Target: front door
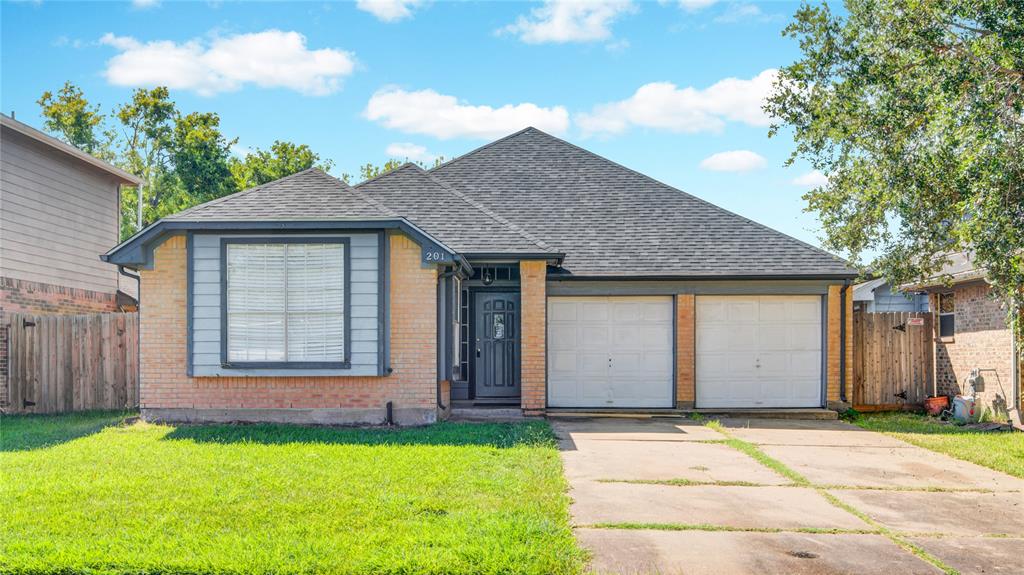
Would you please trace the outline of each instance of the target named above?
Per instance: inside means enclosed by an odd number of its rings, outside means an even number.
[[[519,365],[519,327],[520,297],[518,293],[477,292],[474,297],[475,391],[476,398],[511,398],[520,396]]]

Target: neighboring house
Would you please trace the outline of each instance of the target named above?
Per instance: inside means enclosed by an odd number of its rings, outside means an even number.
[[[555,409],[817,408],[840,403],[850,371],[852,300],[847,287],[856,272],[831,255],[530,127],[427,171],[411,164],[351,187],[315,168],[201,205],[155,223],[105,255],[104,260],[139,270],[142,277],[141,328],[141,409],[149,419],[380,423],[389,404],[398,423],[434,422],[454,400],[518,406],[531,415]]]
[[[853,290],[854,309],[870,313],[895,312],[928,312],[928,294],[918,292],[892,291],[891,286],[883,277],[854,285]]]
[[[982,376],[981,388],[976,395],[978,403],[1002,412],[1020,403],[1020,357],[1015,347],[1012,331],[1006,324],[1007,311],[999,299],[994,298],[984,270],[975,266],[969,253],[961,252],[948,255],[949,262],[935,277],[909,287],[927,291],[934,316],[935,335],[934,339],[935,379],[938,395],[970,394],[971,390],[968,381],[974,369]]]
[[[137,186],[142,182],[136,177],[10,117],[0,114],[0,405],[6,401],[8,313],[61,314],[118,311],[120,278],[118,270],[98,259],[119,238],[120,196],[122,185]],[[122,294],[120,303],[135,302]]]

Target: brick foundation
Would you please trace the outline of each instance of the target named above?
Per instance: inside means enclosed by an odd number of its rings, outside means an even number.
[[[384,422],[386,402],[392,401],[397,424],[425,424],[437,420],[436,299],[437,268],[421,265],[419,246],[403,235],[390,235],[390,272],[391,374],[380,377],[265,377],[189,377],[186,373],[186,266],[185,237],[172,237],[155,250],[153,270],[142,270],[141,343],[140,405],[145,418],[181,421],[291,421],[301,423],[376,424]]]
[[[1012,365],[1012,332],[1006,325],[1006,312],[1002,307],[1000,301],[992,297],[990,287],[982,282],[955,286],[950,289],[955,295],[955,332],[953,338],[939,338],[935,332],[935,373],[937,389],[940,395],[970,394],[970,387],[965,383],[972,369],[981,368],[985,389],[976,395],[976,401],[987,409],[1005,411],[1013,398]],[[931,310],[938,310],[937,293],[930,295]],[[933,311],[935,327],[939,325],[937,313]]]
[[[0,406],[5,406],[8,400],[7,381],[9,371],[8,344],[9,321],[8,314],[15,313],[45,315],[67,315],[97,313],[118,311],[115,294],[2,277],[0,277]]]

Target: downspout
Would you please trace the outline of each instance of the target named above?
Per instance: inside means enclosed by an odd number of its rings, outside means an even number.
[[[1019,429],[1024,430],[1024,426],[1021,419],[1021,411],[1022,398],[1020,365],[1021,363],[1021,350],[1017,336],[1018,330],[1022,327],[1018,325],[1022,318],[1022,311],[1019,301],[1014,300],[1014,306],[1010,328],[1011,332],[1011,384],[1013,396],[1013,404],[1010,410],[1011,421]]]
[[[847,291],[851,285],[848,279],[844,281],[840,294],[840,323],[840,401],[847,404],[847,395],[846,391],[847,387],[846,372],[847,340],[847,304],[846,306]]]

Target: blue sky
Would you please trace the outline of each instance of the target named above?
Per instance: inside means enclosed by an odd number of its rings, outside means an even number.
[[[793,144],[786,135],[770,140],[758,102],[770,85],[773,70],[799,57],[796,43],[779,35],[798,4],[691,0],[656,2],[451,2],[406,0],[348,3],[123,2],[76,3],[71,2],[3,2],[0,109],[38,127],[38,97],[71,79],[106,112],[129,98],[133,87],[165,84],[182,110],[220,113],[224,134],[239,139],[237,152],[269,146],[276,138],[306,144],[335,163],[334,173],[357,172],[358,165],[398,155],[428,160],[435,155],[452,157],[531,124],[728,209],[817,245],[816,217],[802,212],[802,194],[820,178],[804,163],[782,168]]]

